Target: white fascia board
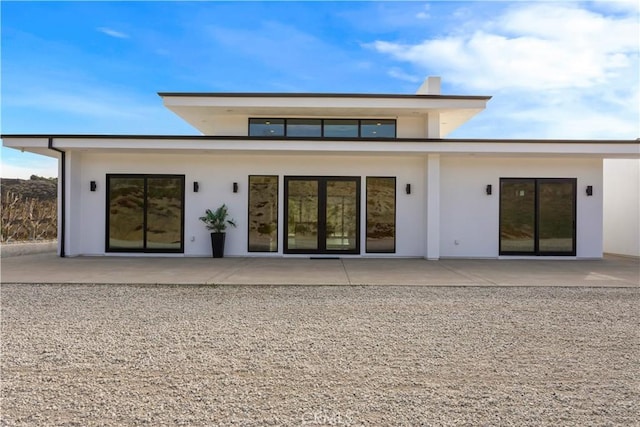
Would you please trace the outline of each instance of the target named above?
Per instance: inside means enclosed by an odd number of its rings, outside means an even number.
[[[346,140],[334,141],[320,140],[316,141],[219,139],[190,139],[170,138],[154,139],[116,138],[112,139],[96,138],[55,138],[55,147],[66,150],[97,151],[178,152],[188,153],[196,151],[249,153],[253,152],[268,153],[340,153],[385,154],[389,155],[402,154],[428,154],[432,153],[451,154],[501,155],[582,156],[609,158],[640,158],[640,144],[608,142],[599,143],[595,142],[499,142],[417,141],[413,142],[399,141],[350,141]]]
[[[423,110],[468,109],[485,109],[487,99],[431,98],[399,98],[349,97],[244,97],[204,97],[172,96],[163,98],[165,106],[169,108],[174,107],[210,107],[222,109],[234,109],[236,113],[241,113],[244,108],[249,114],[253,108],[268,108],[276,113],[280,109],[304,108],[318,110],[340,110],[352,108],[357,110],[368,109],[378,109],[382,108],[419,111]]]
[[[27,152],[46,156],[54,158],[59,158],[59,153],[48,148],[48,138],[44,137],[23,138],[21,137],[17,138],[7,137],[2,138],[2,145],[5,147]]]
[[[3,137],[2,142],[3,146],[5,147],[21,149],[22,148],[37,148],[39,147],[44,148],[48,148],[48,138],[44,137]]]

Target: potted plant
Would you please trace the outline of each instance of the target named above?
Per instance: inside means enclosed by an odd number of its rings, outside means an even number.
[[[234,220],[229,218],[228,210],[227,206],[224,204],[214,211],[208,209],[205,211],[205,215],[199,218],[206,225],[207,229],[212,231],[211,233],[212,255],[215,258],[222,258],[224,255],[224,248],[227,224],[236,228],[236,224]]]

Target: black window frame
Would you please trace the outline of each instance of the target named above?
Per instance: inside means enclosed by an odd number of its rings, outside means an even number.
[[[501,177],[499,183],[499,214],[498,233],[499,255],[504,256],[576,256],[577,252],[577,178],[542,178],[520,177]],[[551,182],[572,183],[573,188],[572,201],[573,216],[572,239],[572,248],[571,252],[547,251],[541,251],[539,247],[540,239],[539,233],[540,225],[540,183],[549,183]],[[501,234],[502,230],[503,213],[502,204],[502,183],[506,181],[532,181],[534,184],[534,231],[533,239],[534,247],[532,251],[503,251]]]
[[[177,174],[125,174],[114,173],[110,174],[106,174],[106,194],[105,217],[105,253],[184,253],[185,219],[185,200],[186,196],[185,181],[185,175]],[[168,249],[164,248],[156,249],[147,247],[147,226],[148,208],[147,204],[148,192],[148,178],[154,179],[171,178],[181,180],[182,195],[181,200],[181,220],[180,247],[176,249]],[[143,190],[144,194],[143,219],[143,248],[110,248],[110,206],[111,178],[136,179],[144,179]]]
[[[283,225],[281,233],[283,237],[283,254],[289,254],[322,255],[361,255],[361,182],[362,180],[360,176],[324,176],[284,175],[284,190]],[[302,249],[290,249],[288,245],[288,231],[289,189],[288,182],[297,180],[314,180],[318,182],[318,205],[317,209],[318,231],[318,249],[314,250]],[[326,249],[326,190],[328,181],[341,181],[354,182],[356,185],[356,195],[355,199],[356,205],[355,249],[347,251]]]
[[[279,249],[280,225],[279,217],[280,205],[279,194],[280,186],[279,175],[265,174],[253,174],[248,176],[247,186],[248,190],[247,201],[247,251],[250,253],[278,253]],[[267,250],[269,251],[251,249],[250,241],[251,235],[251,214],[250,210],[251,206],[251,177],[265,177],[276,178],[276,212],[275,216],[276,220],[276,229],[275,233],[276,237],[276,241],[275,250]]]
[[[398,194],[397,181],[397,177],[393,176],[367,176],[365,179],[365,240],[365,253],[378,253],[382,254],[389,253],[396,253],[397,247],[397,200]],[[394,225],[393,248],[391,251],[369,250],[368,245],[369,216],[368,200],[369,199],[369,179],[392,179],[394,182]]]
[[[272,118],[266,117],[262,118],[258,117],[256,118],[249,118],[248,125],[248,135],[250,136],[262,138],[281,138],[286,137],[287,127],[286,123],[286,119],[282,118]],[[251,126],[253,120],[268,121],[282,121],[283,130],[283,134],[271,135],[251,135]]]
[[[316,139],[339,140],[356,140],[360,139],[367,140],[376,140],[387,141],[397,139],[397,120],[388,118],[368,118],[364,119],[356,118],[347,118],[343,117],[335,118],[295,117],[296,118],[268,117],[250,117],[248,120],[248,128],[247,135],[252,138],[269,139],[290,139],[297,140]],[[289,136],[287,131],[288,129],[288,120],[319,120],[321,123],[321,136]],[[325,137],[325,120],[339,121],[357,121],[358,135],[353,137]],[[372,136],[362,137],[362,122],[369,122],[369,121],[392,122],[394,128],[393,137],[374,137]],[[251,135],[251,125],[253,120],[267,121],[276,120],[283,120],[283,134],[275,135]]]

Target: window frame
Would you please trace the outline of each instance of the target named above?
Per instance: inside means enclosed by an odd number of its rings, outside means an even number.
[[[333,118],[299,117],[289,118],[275,117],[248,117],[248,130],[247,135],[252,138],[267,139],[288,139],[297,140],[316,139],[339,140],[393,140],[397,139],[397,119],[389,118],[365,118],[367,119],[338,117]],[[321,132],[320,136],[288,136],[288,120],[319,120],[321,124]],[[329,137],[325,136],[325,122],[330,120],[339,121],[357,121],[357,136],[351,137]],[[362,130],[363,122],[370,122],[368,121],[393,122],[393,137],[384,137],[362,136]],[[263,121],[276,120],[283,120],[283,134],[275,135],[252,135],[251,130],[251,125],[253,120],[259,120]]]
[[[279,253],[279,227],[280,229],[279,218],[280,202],[279,198],[280,182],[279,175],[271,175],[253,174],[248,176],[247,186],[248,190],[247,201],[247,251],[250,253]],[[276,201],[275,199],[276,206],[275,219],[276,227],[275,234],[276,238],[275,245],[275,250],[267,250],[269,251],[251,249],[251,177],[264,177],[275,178],[276,182]]]
[[[499,256],[576,256],[577,250],[577,178],[573,177],[569,178],[542,178],[520,177],[500,177],[499,184],[500,191],[499,192],[498,239],[498,250]],[[540,250],[540,186],[545,183],[560,183],[564,184],[569,183],[572,185],[572,197],[571,201],[572,205],[572,247],[571,251],[548,251]],[[534,220],[533,240],[534,246],[533,251],[523,251],[503,250],[502,239],[502,227],[505,216],[503,210],[502,183],[513,182],[515,181],[534,183],[534,204],[533,208]]]
[[[287,129],[286,119],[282,118],[260,117],[250,117],[248,121],[248,135],[251,136],[261,138],[281,138],[286,137]],[[278,134],[279,135],[251,135],[251,126],[253,120],[272,121],[279,120],[277,121],[282,121],[283,131],[282,135]]]
[[[185,199],[186,195],[185,180],[185,175],[177,174],[127,174],[114,173],[110,174],[106,174],[106,192],[105,215],[105,253],[184,253],[185,219]],[[148,178],[154,179],[171,178],[180,180],[181,186],[181,214],[180,223],[181,227],[180,236],[180,247],[175,249],[162,248],[156,249],[147,247],[148,203]],[[111,185],[111,178],[136,179],[143,179],[143,195],[144,201],[143,208],[143,236],[142,240],[143,244],[142,248],[110,248],[110,207]]]
[[[397,182],[397,177],[393,176],[366,176],[365,179],[365,233],[365,253],[394,254],[396,253],[397,249],[397,199],[398,195]],[[393,247],[392,251],[370,250],[368,244],[369,216],[369,208],[368,204],[369,196],[369,179],[392,179],[394,183],[394,226]]]

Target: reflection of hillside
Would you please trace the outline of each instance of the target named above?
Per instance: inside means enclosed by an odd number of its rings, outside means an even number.
[[[395,180],[388,178],[369,178],[367,182],[367,238],[372,239],[394,238],[395,234]]]
[[[267,177],[250,177],[249,202],[249,249],[256,251],[272,251],[276,250],[277,244],[278,184],[278,178],[269,176]]]
[[[182,193],[181,180],[173,178],[165,178],[149,179],[147,187],[147,199],[145,205],[144,178],[112,178],[110,189],[109,218],[109,229],[110,247],[117,247],[142,248],[144,236],[143,230],[146,210],[146,235],[148,248],[180,248],[182,237]]]

